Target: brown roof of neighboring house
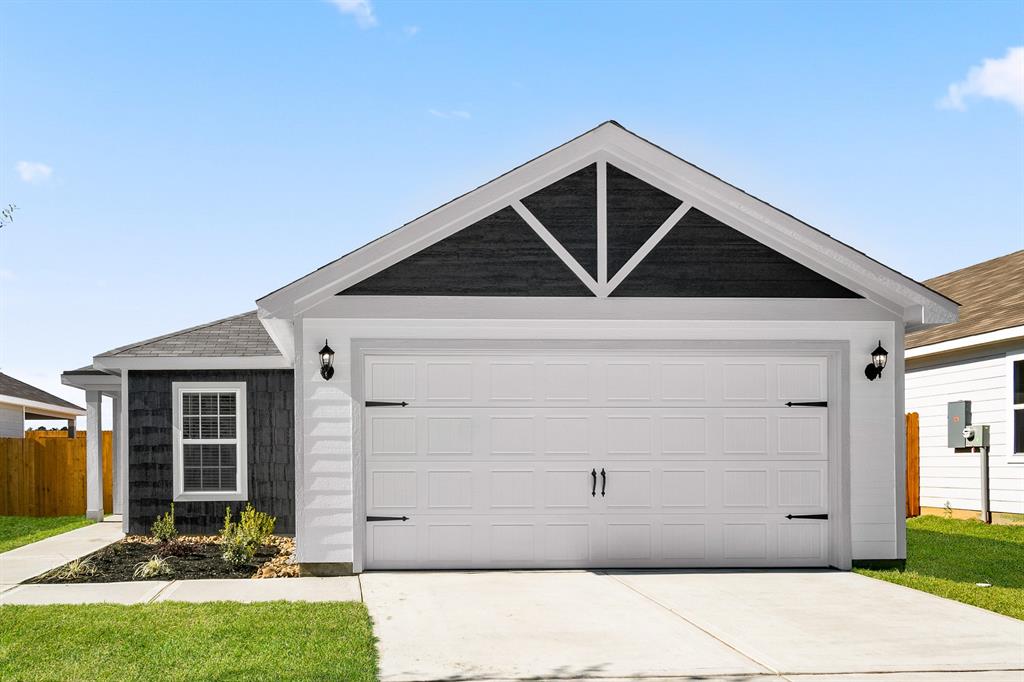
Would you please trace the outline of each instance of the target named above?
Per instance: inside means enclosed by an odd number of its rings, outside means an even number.
[[[280,352],[258,318],[255,310],[120,347],[100,354],[100,357],[244,357],[281,356]]]
[[[1024,325],[1024,249],[1010,254],[927,280],[923,284],[960,303],[959,321],[908,334],[906,338],[906,348],[913,348],[1018,326]]]
[[[84,409],[76,405],[36,387],[16,379],[0,372],[0,396],[5,396],[44,403],[51,406],[69,408],[79,410]]]

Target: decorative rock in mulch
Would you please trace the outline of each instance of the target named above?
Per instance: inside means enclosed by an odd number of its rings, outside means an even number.
[[[293,560],[295,546],[294,539],[275,536],[269,540],[278,546],[279,554],[262,565],[253,577],[258,578],[276,578],[299,577],[299,566]]]
[[[153,580],[223,578],[282,578],[299,576],[298,566],[292,563],[294,539],[272,536],[256,553],[252,562],[238,566],[232,566],[223,560],[218,536],[180,536],[173,541],[162,543],[149,536],[127,536],[122,539],[84,558],[90,569],[71,576],[65,571],[66,565],[54,569],[34,579],[32,583],[96,583],[144,580],[134,577],[135,566],[155,556],[162,556],[170,567],[171,573],[147,578]]]

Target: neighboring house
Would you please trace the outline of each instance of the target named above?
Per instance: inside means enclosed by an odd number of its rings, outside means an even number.
[[[973,423],[990,425],[990,502],[992,512],[1024,513],[1024,249],[925,281],[927,285],[960,303],[960,321],[906,335],[906,409],[920,414],[920,440],[921,504],[928,511],[939,511],[948,504],[955,510],[980,510],[980,454],[957,452],[947,446],[947,402],[963,400],[971,401]]]
[[[84,409],[43,390],[0,372],[0,437],[13,438],[24,438],[27,420],[68,420],[69,435],[73,438],[75,431],[75,417],[85,415]]]
[[[127,484],[126,530],[141,533],[174,501],[178,523],[185,532],[214,532],[228,504],[248,502],[279,517],[280,530],[296,534],[298,559],[305,573],[335,573],[389,568],[497,568],[709,566],[849,566],[855,561],[899,561],[905,557],[903,332],[956,320],[954,302],[609,121],[256,301],[259,310],[96,355],[90,367],[64,374],[64,382],[84,388],[97,428],[101,393],[117,397],[114,429],[127,433],[118,452],[118,476]],[[876,381],[865,377],[877,345],[888,349],[888,365]]]

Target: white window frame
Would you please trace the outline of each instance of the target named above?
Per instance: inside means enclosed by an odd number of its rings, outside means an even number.
[[[1007,452],[1011,460],[1017,463],[1024,463],[1024,452],[1015,452],[1015,425],[1016,411],[1024,409],[1024,403],[1014,403],[1014,363],[1019,362],[1024,362],[1024,353],[1006,355],[1007,399],[1007,420],[1006,424],[1007,444]]]
[[[173,408],[173,501],[243,501],[248,499],[247,485],[248,479],[247,471],[246,388],[246,382],[172,382]],[[204,444],[236,444],[236,485],[234,491],[184,491],[183,438],[182,420],[183,406],[183,393],[234,393],[236,397],[236,439],[203,439]]]

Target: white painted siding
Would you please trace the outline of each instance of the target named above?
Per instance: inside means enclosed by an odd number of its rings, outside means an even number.
[[[848,392],[843,398],[849,407],[849,435],[852,559],[889,559],[905,557],[902,485],[895,482],[902,477],[903,447],[902,418],[897,431],[897,412],[902,413],[902,333],[897,340],[893,322],[887,319],[856,321],[591,320],[397,319],[297,319],[297,383],[301,382],[301,422],[297,431],[297,514],[298,560],[302,562],[354,562],[358,532],[354,516],[353,484],[363,473],[353,470],[353,443],[358,425],[354,423],[351,342],[360,339],[448,339],[711,340],[839,341],[849,343]],[[891,350],[889,368],[879,381],[869,382],[862,373],[879,338]],[[321,380],[316,352],[326,337],[335,351],[335,376],[329,383]]]
[[[18,406],[0,405],[0,437],[13,438],[24,438],[24,412],[22,407]]]
[[[921,502],[922,506],[941,507],[948,502],[951,507],[962,509],[980,509],[980,463],[978,454],[959,454],[947,446],[947,402],[959,400],[972,400],[972,422],[990,425],[991,450],[990,463],[990,501],[992,511],[1024,513],[1024,458],[1010,459],[1009,403],[1009,375],[1006,355],[1024,351],[1024,345],[984,355],[963,356],[943,362],[927,364],[925,359],[914,361],[906,374],[906,411],[920,414]]]

